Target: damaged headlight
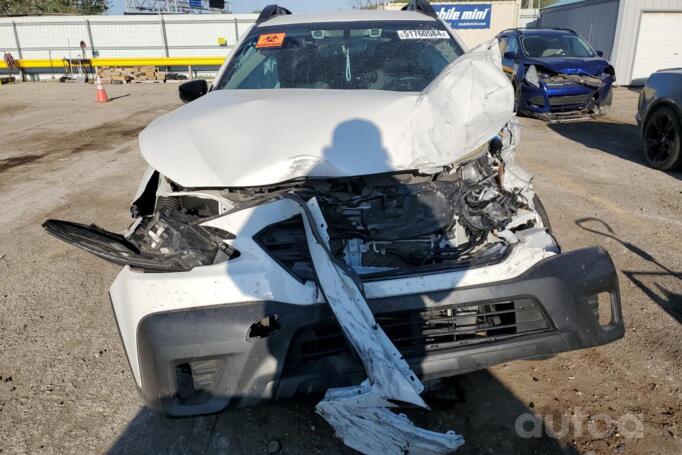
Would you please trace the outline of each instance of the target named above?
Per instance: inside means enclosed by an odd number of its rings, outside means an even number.
[[[157,211],[153,216],[139,224],[129,238],[134,243],[138,246],[142,255],[157,259],[158,264],[163,264],[163,270],[184,271],[190,270],[195,267],[209,265],[226,260],[234,256],[236,252],[222,241],[231,237],[230,233],[214,228],[202,226],[195,222],[188,216],[178,211],[166,208]]]
[[[223,241],[232,238],[232,234],[216,228],[201,226],[199,219],[170,208],[162,208],[152,215],[139,219],[129,235],[125,236],[109,232],[95,225],[88,225],[58,220],[48,220],[42,225],[50,234],[66,242],[116,264],[129,266],[149,272],[173,272],[188,271],[196,267],[215,264],[238,257],[239,253]]]
[[[527,70],[524,78],[526,82],[535,87],[539,87],[540,85],[540,78],[537,69],[534,65],[530,65]]]

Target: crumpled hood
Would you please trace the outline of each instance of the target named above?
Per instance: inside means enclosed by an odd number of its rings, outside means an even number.
[[[504,126],[512,115],[513,91],[507,78],[500,70],[499,50],[494,40],[469,52],[452,63],[421,93],[357,90],[306,90],[302,89],[258,90],[217,90],[154,121],[140,134],[140,146],[143,157],[156,170],[184,187],[238,187],[268,185],[302,177],[341,177],[410,170],[432,171],[472,155]]]
[[[572,74],[584,74],[598,76],[602,74],[609,65],[608,61],[600,57],[584,58],[551,57],[549,58],[526,58],[524,62],[529,65],[533,64],[537,66],[542,66],[557,73]]]

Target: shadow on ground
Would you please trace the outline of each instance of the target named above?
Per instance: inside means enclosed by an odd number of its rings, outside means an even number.
[[[585,121],[587,122],[547,124],[550,129],[563,136],[586,147],[599,150],[622,159],[630,161],[643,166],[647,166],[642,155],[638,126],[631,124],[602,121]],[[682,172],[666,172],[672,177],[682,181]]]
[[[156,415],[145,409],[132,420],[124,432],[109,450],[108,454],[195,454],[228,453],[232,455],[266,453],[277,448],[281,454],[351,454],[358,453],[346,447],[335,437],[332,430],[314,411],[317,398],[304,400],[273,405],[265,405],[228,412],[215,416],[181,419],[169,419]],[[537,427],[532,423],[533,411],[523,403],[496,378],[486,370],[454,378],[437,391],[425,396],[433,411],[409,410],[405,411],[415,424],[439,431],[454,430],[463,435],[467,443],[456,453],[463,455],[484,453],[515,454],[579,454],[575,449],[566,447],[543,431],[540,437],[529,437]],[[516,431],[517,420],[526,432],[522,438]]]
[[[580,228],[592,233],[613,239],[619,243],[625,248],[647,262],[654,266],[655,271],[644,271],[622,270],[623,274],[636,286],[678,322],[682,324],[682,294],[677,291],[682,288],[682,272],[673,271],[646,251],[635,245],[618,237],[608,223],[596,218],[583,218],[574,221]]]

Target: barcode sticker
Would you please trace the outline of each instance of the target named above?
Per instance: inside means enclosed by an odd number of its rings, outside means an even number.
[[[399,39],[403,40],[418,39],[449,39],[450,37],[446,31],[442,30],[398,30],[397,32]]]

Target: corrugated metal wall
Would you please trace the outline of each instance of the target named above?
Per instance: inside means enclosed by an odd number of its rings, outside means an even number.
[[[20,56],[25,59],[41,59],[71,57],[76,58],[80,56],[79,41],[84,41],[88,46],[87,56],[91,57],[91,49],[96,50],[100,57],[158,57],[225,56],[236,42],[237,38],[247,31],[257,19],[257,14],[220,15],[201,14],[197,15],[182,15],[98,16],[65,16],[0,18],[0,52],[11,52],[16,58]],[[224,38],[227,46],[218,45],[218,38]]]
[[[465,45],[471,48],[493,38],[503,30],[517,27],[520,10],[521,0],[510,0],[508,1],[496,1],[466,2],[467,5],[480,4],[492,4],[490,28],[486,29],[456,29],[454,30]],[[386,4],[384,9],[400,9],[407,3],[399,4]],[[432,3],[438,3],[437,0],[432,0]]]
[[[618,85],[642,84],[643,80],[633,81],[633,68],[642,12],[669,11],[682,11],[682,0],[587,0],[582,2],[545,9],[541,10],[541,26],[571,28],[583,35],[596,49],[603,50],[615,68]]]
[[[539,22],[539,27],[553,27],[568,28],[577,32],[589,42],[595,50],[603,50],[605,58],[612,59],[614,38],[616,34],[619,5],[619,0],[594,0],[541,10],[541,14]]]
[[[77,58],[81,51],[79,43],[85,41],[88,48],[87,57],[91,56],[91,49],[96,50],[100,57],[158,57],[225,56],[236,42],[237,36],[241,36],[255,21],[257,14],[214,14],[189,15],[91,16],[62,16],[8,17],[0,18],[0,52],[12,52],[14,56],[26,59],[46,59]],[[467,46],[472,47],[492,38],[502,30],[517,26],[520,0],[492,2],[491,25],[489,29],[457,30],[458,35]],[[218,38],[225,38],[227,46],[219,46]]]
[[[621,0],[621,7],[619,12],[618,23],[614,44],[613,59],[613,63],[620,83],[628,85],[632,83],[632,70],[634,62],[641,17],[643,11],[682,11],[682,0]],[[644,81],[634,81],[641,84]]]

